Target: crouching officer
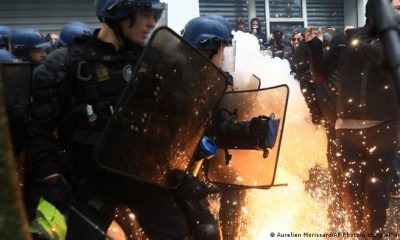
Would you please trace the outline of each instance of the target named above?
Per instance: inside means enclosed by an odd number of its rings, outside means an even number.
[[[101,26],[85,44],[56,50],[48,56],[48,60],[34,71],[32,88],[31,125],[29,130],[28,165],[29,179],[37,184],[39,193],[68,217],[67,239],[104,239],[106,231],[112,220],[115,207],[121,204],[129,207],[150,239],[184,239],[188,232],[186,222],[170,191],[152,186],[99,169],[92,157],[93,150],[124,89],[131,77],[148,35],[153,29],[163,10],[162,4],[157,0],[97,0],[97,15],[101,22]],[[91,224],[86,220],[90,219]]]

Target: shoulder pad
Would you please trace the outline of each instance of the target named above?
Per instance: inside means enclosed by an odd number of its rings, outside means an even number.
[[[60,48],[50,53],[47,58],[45,63],[49,69],[64,67],[66,62],[67,54],[67,48]]]

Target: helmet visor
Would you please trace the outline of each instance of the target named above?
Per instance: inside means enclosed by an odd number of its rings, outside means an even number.
[[[160,18],[162,14],[165,7],[165,4],[157,1],[133,0],[116,0],[114,4],[110,5],[107,9],[107,11],[111,11],[117,8],[122,8],[126,10],[132,9],[132,13],[135,10],[143,11],[147,11],[152,10],[154,13],[154,20],[157,22]]]
[[[153,13],[155,23],[156,22],[158,22],[161,17],[165,7],[165,4],[163,3],[157,3],[149,4],[151,3],[145,4],[136,3],[131,6],[135,6],[138,11],[148,11]]]

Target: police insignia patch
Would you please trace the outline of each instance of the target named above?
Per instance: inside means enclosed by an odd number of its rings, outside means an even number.
[[[96,69],[96,73],[98,81],[100,82],[105,81],[110,79],[109,74],[107,68],[103,66],[104,67],[100,67]]]
[[[129,64],[127,65],[123,68],[123,75],[124,79],[128,82],[132,77],[132,65]]]

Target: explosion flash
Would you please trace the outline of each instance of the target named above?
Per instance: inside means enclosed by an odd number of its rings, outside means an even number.
[[[313,198],[305,190],[304,182],[308,179],[309,169],[317,165],[327,169],[326,150],[327,142],[324,128],[315,126],[311,122],[310,114],[303,97],[298,83],[290,74],[289,63],[285,60],[263,56],[259,52],[257,41],[252,35],[236,31],[234,35],[236,42],[236,71],[233,75],[234,79],[234,86],[239,89],[245,87],[252,73],[256,75],[262,80],[261,87],[268,87],[283,84],[288,84],[290,94],[285,126],[278,165],[277,176],[275,183],[288,183],[288,187],[274,188],[270,190],[253,190],[248,192],[242,218],[244,223],[239,239],[267,239],[270,233],[308,232],[321,233],[328,231],[327,209],[330,199],[317,199],[327,194],[315,194]]]

